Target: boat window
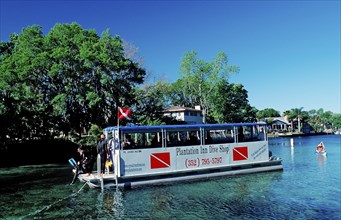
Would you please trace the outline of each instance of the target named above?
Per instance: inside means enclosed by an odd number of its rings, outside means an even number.
[[[122,142],[123,149],[138,149],[162,147],[161,140],[161,134],[158,132],[141,132],[139,133],[125,133],[123,136],[123,144]]]
[[[259,141],[263,141],[267,140],[266,133],[267,135],[266,131],[266,127],[264,126],[257,126],[258,133],[258,137],[257,135]]]
[[[136,141],[138,137],[133,133],[125,133],[122,138],[122,145],[123,149],[134,149],[136,146]]]
[[[146,134],[149,138],[147,142],[147,147],[158,148],[162,147],[161,134],[162,133],[159,132],[155,133],[148,133]]]
[[[233,143],[234,141],[234,131],[232,126],[230,126],[223,129],[213,130],[205,130],[205,144],[207,145],[212,144],[229,143]]]
[[[263,130],[260,126],[242,126],[241,128],[240,126],[240,131],[242,131],[243,132],[241,136],[239,136],[238,141],[239,142],[248,142],[257,141],[261,141],[265,140],[265,138]],[[239,131],[238,134],[241,134]]]
[[[266,131],[265,126],[255,126],[256,132],[257,132],[257,136],[256,140],[259,141],[265,141],[266,139]]]
[[[198,145],[200,144],[200,131],[198,130],[187,130],[185,131],[167,131],[167,135],[166,133],[167,139],[167,147],[179,146]]]
[[[244,142],[263,141],[267,140],[266,133],[266,124],[250,123],[243,123],[239,124],[230,124],[208,125],[200,125],[196,126],[192,125],[179,126],[181,125],[171,126],[146,127],[144,130],[138,127],[136,129],[122,130],[120,139],[122,145],[122,149],[142,149],[155,148],[168,147],[183,146],[198,145],[202,144],[206,145],[231,143],[238,142]]]

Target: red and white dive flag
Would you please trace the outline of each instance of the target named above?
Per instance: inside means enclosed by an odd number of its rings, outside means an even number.
[[[162,152],[160,153],[153,153],[150,155],[151,169],[166,168],[170,167],[170,152]]]
[[[119,107],[118,108],[118,119],[124,119],[131,120],[130,116],[131,116],[132,113],[130,109],[122,107],[123,108]]]
[[[242,146],[244,147],[237,147],[233,149],[233,161],[247,160],[248,158],[248,147],[246,146]]]

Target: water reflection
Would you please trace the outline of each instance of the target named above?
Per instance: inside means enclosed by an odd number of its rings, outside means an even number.
[[[113,196],[113,204],[112,209],[111,209],[115,217],[120,218],[118,217],[124,216],[125,212],[125,211],[123,203],[123,194],[121,190],[118,189],[114,191]]]
[[[291,161],[294,162],[294,147],[292,144],[291,149]]]
[[[317,155],[318,163],[321,171],[324,171],[326,162],[327,159],[325,155]]]
[[[114,206],[114,198],[113,193],[109,192],[107,193],[103,193],[103,208],[108,211],[112,211]]]
[[[159,211],[161,211],[162,212],[167,210],[170,206],[171,201],[172,197],[170,193],[171,192],[169,192],[165,190],[160,190],[156,191],[153,191],[151,197],[151,201],[153,205],[152,210],[156,212]]]
[[[104,190],[104,192],[100,193],[98,193],[97,200],[97,213],[103,213],[104,216],[109,217],[109,215],[111,219],[118,219],[124,217],[125,211],[124,205],[123,202],[123,195],[121,190],[119,189],[115,189],[117,190]]]

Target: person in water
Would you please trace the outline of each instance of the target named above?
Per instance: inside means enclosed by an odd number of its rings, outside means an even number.
[[[95,159],[91,152],[84,146],[82,146],[77,149],[77,150],[80,155],[80,159],[77,163],[77,166],[73,169],[74,175],[73,179],[71,183],[72,185],[75,182],[79,174],[83,174],[85,173],[89,176],[91,174],[95,160]]]
[[[318,145],[317,147],[317,151],[324,151],[324,147],[322,145]]]

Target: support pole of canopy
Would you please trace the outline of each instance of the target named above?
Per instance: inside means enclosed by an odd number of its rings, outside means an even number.
[[[103,177],[102,175],[100,180],[101,184],[101,192],[105,191],[104,190],[104,184]]]
[[[97,159],[97,174],[98,178],[100,178],[101,170],[101,158],[100,154],[98,154]]]
[[[100,154],[98,154],[97,159],[97,175],[100,180],[101,184],[101,190],[103,193],[104,188],[103,177],[101,174],[101,158]]]

